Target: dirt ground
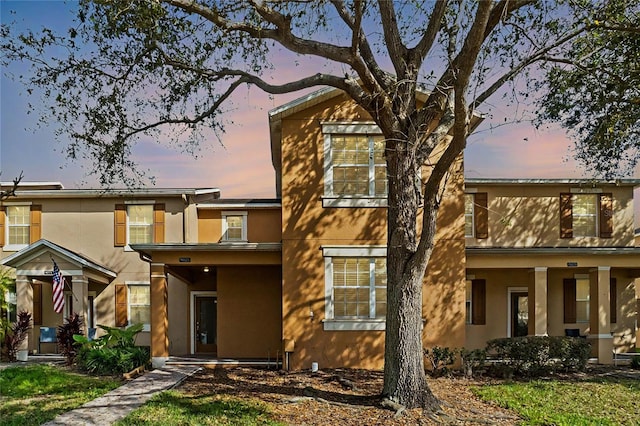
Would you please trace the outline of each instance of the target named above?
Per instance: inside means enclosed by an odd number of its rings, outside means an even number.
[[[268,403],[275,418],[289,425],[425,425],[440,424],[463,425],[514,425],[519,420],[515,414],[494,405],[483,402],[473,395],[470,388],[484,383],[489,379],[471,380],[460,377],[429,378],[428,383],[434,394],[442,403],[442,414],[435,416],[417,409],[405,411],[398,415],[395,411],[381,407],[380,395],[383,379],[382,372],[350,369],[326,370],[313,373],[308,371],[287,373],[271,370],[244,368],[228,369],[205,369],[185,381],[179,389],[188,393],[199,395],[217,393],[231,395],[235,397],[261,400]]]

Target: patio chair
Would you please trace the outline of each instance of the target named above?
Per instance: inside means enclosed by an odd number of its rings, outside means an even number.
[[[56,344],[55,346],[56,354],[58,351],[57,344],[57,337],[56,335],[57,331],[56,327],[40,327],[40,333],[38,345],[38,353],[42,353],[41,348],[41,343],[51,343]]]

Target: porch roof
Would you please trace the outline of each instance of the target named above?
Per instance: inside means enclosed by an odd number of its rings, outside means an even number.
[[[99,264],[83,255],[77,253],[45,239],[41,239],[19,251],[14,253],[0,261],[0,265],[8,266],[17,269],[21,269],[32,260],[43,254],[48,252],[50,256],[64,259],[81,267],[108,278],[112,279],[116,278],[117,273],[109,268]]]
[[[240,253],[255,252],[280,252],[282,249],[282,243],[248,243],[238,242],[226,243],[170,243],[148,244],[133,244],[129,246],[134,250],[139,253],[141,257],[147,260],[152,259],[152,252],[182,252],[186,251],[197,252],[236,252]]]
[[[467,255],[471,254],[494,255],[517,254],[538,255],[640,255],[640,247],[629,247],[624,247],[467,247],[466,250]]]

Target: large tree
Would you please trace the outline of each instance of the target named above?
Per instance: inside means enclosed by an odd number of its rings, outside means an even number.
[[[126,180],[133,165],[128,157],[133,144],[143,136],[194,142],[201,140],[201,129],[221,129],[219,114],[237,88],[248,84],[275,95],[323,86],[339,88],[369,113],[386,137],[386,156],[388,179],[388,284],[384,394],[394,402],[410,407],[438,408],[425,380],[421,336],[422,280],[433,249],[440,190],[450,168],[464,150],[473,112],[518,76],[541,75],[536,65],[570,56],[576,37],[587,37],[613,17],[639,9],[635,2],[618,1],[613,9],[603,3],[578,0],[563,2],[525,0],[477,1],[461,0],[423,1],[355,0],[293,1],[231,0],[80,0],[75,26],[63,35],[48,30],[16,36],[9,27],[2,27],[4,60],[30,60],[35,67],[25,84],[42,89],[50,107],[45,117],[62,125],[60,129],[71,137],[68,156],[86,155],[95,159],[104,184]],[[292,81],[280,81],[277,67],[270,63],[271,55],[287,50],[299,60],[323,58],[327,71],[306,75]],[[437,152],[438,156],[424,185],[416,185],[423,165]],[[417,91],[429,93],[425,102],[417,102]]]

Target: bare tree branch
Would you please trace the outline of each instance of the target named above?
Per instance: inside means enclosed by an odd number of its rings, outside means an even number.
[[[448,0],[435,1],[436,2],[428,23],[427,28],[423,36],[416,46],[409,51],[410,62],[416,64],[421,64],[431,48],[441,27],[442,21],[448,5]]]
[[[19,176],[13,179],[12,183],[12,187],[5,190],[0,190],[0,201],[4,200],[8,198],[13,197],[16,195],[15,193],[19,186],[19,185],[23,178],[23,172],[21,171]]]

